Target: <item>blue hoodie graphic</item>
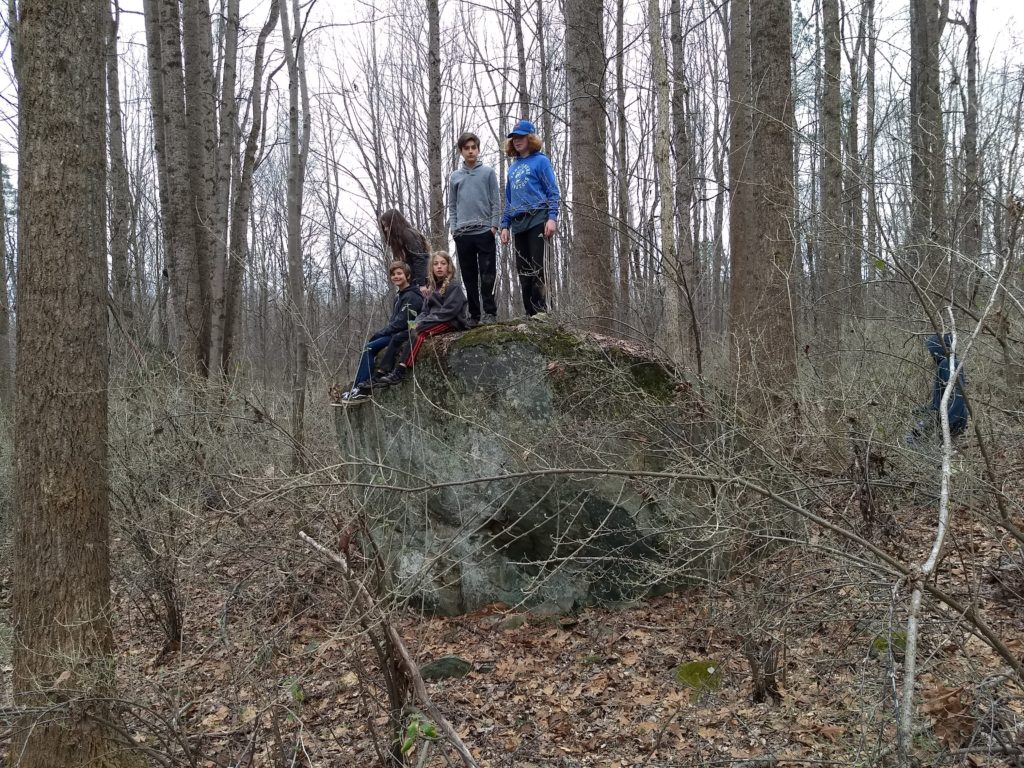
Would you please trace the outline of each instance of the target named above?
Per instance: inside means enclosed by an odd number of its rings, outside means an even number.
[[[501,229],[509,228],[514,218],[534,218],[528,215],[546,210],[548,219],[557,220],[560,197],[559,190],[549,158],[543,152],[539,151],[525,157],[517,157],[508,168],[505,190],[506,204],[501,220]]]

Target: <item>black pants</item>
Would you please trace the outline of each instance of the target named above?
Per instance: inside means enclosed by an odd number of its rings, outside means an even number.
[[[479,233],[454,237],[464,287],[467,295],[470,316],[474,320],[480,320],[481,314],[496,315],[496,305],[494,292],[496,279],[496,243],[494,234],[489,229]]]
[[[519,278],[524,308],[529,317],[541,312],[546,312],[546,293],[544,273],[544,254],[545,240],[543,236],[545,221],[513,236],[516,255],[516,267]]]

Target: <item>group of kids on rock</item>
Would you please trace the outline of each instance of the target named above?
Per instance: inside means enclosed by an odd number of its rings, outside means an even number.
[[[413,366],[421,345],[429,336],[496,322],[496,235],[504,245],[512,242],[525,312],[529,317],[540,318],[547,312],[544,273],[544,246],[556,232],[560,195],[553,169],[532,122],[522,119],[508,135],[504,150],[512,160],[508,170],[503,208],[495,171],[479,161],[480,141],[474,133],[463,133],[456,142],[463,162],[450,176],[448,218],[458,257],[462,283],[458,281],[452,257],[445,251],[430,252],[426,238],[396,210],[387,210],[378,219],[384,240],[394,259],[389,267],[389,279],[398,291],[388,323],[373,333],[363,349],[352,389],[342,394],[342,404],[366,400],[373,388],[400,383]]]

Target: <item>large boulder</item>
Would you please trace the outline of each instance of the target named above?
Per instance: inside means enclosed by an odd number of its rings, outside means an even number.
[[[424,346],[410,381],[375,393],[372,401],[337,409],[337,435],[356,496],[398,595],[427,611],[449,614],[469,611],[497,601],[515,605],[553,604],[564,610],[592,603],[627,601],[707,575],[721,565],[725,544],[708,489],[673,477],[682,455],[702,443],[701,411],[691,390],[649,352],[611,338],[581,335],[547,322],[521,322],[486,325],[464,333],[435,337]]]

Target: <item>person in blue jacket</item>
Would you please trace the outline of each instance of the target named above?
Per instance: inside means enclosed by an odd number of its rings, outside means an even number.
[[[545,244],[556,232],[560,198],[559,188],[549,159],[542,151],[542,143],[532,122],[521,118],[507,137],[505,151],[508,156],[514,158],[508,169],[505,190],[506,202],[500,225],[501,243],[507,244],[513,239],[516,256],[516,264],[525,312],[531,318],[547,312],[544,267]]]
[[[931,433],[941,422],[941,400],[951,374],[957,364],[957,360],[949,355],[952,345],[952,335],[947,333],[942,336],[932,335],[926,339],[925,344],[936,366],[936,371],[933,379],[931,399],[927,407],[920,407],[921,416],[907,437],[907,442],[911,443]],[[947,409],[951,435],[955,437],[964,433],[968,425],[968,412],[961,388],[965,381],[964,372],[962,368],[949,398]]]
[[[946,334],[941,338],[937,335],[930,335],[926,341],[926,346],[936,365],[936,373],[933,383],[930,410],[934,411],[937,420],[939,416],[942,396],[951,374],[958,361],[949,354],[952,347],[952,334]],[[950,397],[947,408],[951,434],[955,436],[967,431],[968,415],[965,401],[962,394],[961,387],[965,382],[964,370],[960,371]]]
[[[388,323],[374,332],[363,349],[352,389],[342,394],[342,403],[364,400],[369,396],[370,386],[373,378],[380,379],[393,369],[399,345],[395,342],[409,335],[411,324],[422,309],[424,300],[418,287],[411,283],[411,268],[405,262],[395,261],[389,265],[389,279],[398,290]],[[380,364],[374,369],[374,362],[379,352],[385,349]]]

